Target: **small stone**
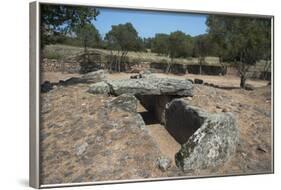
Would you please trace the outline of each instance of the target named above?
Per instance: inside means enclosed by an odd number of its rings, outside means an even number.
[[[197,84],[203,84],[204,81],[201,79],[194,79],[194,83]]]
[[[75,148],[75,154],[78,156],[82,155],[86,150],[88,146],[88,144],[89,143],[85,142],[84,143],[76,145]]]
[[[140,74],[136,74],[138,75],[134,75],[130,76],[130,79],[137,79],[142,78],[142,75]]]
[[[223,108],[222,111],[223,112],[228,112],[228,109],[227,108]]]
[[[219,105],[216,105],[217,110],[218,109],[222,109],[223,108]]]
[[[159,169],[163,172],[167,171],[167,169],[171,167],[171,160],[169,158],[163,157],[159,157],[156,162]]]
[[[190,101],[192,100],[192,97],[187,97],[186,99]]]
[[[259,145],[257,148],[257,150],[263,152],[264,153],[268,152],[266,148],[262,145]]]
[[[55,124],[51,124],[47,127],[50,128],[58,128],[62,127],[62,126]]]

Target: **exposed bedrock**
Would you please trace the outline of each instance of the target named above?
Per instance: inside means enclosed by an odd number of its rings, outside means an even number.
[[[100,70],[91,72],[85,74],[80,77],[72,77],[68,79],[64,80],[61,80],[57,83],[52,83],[49,81],[44,81],[44,83],[40,85],[41,91],[43,93],[50,92],[48,91],[52,90],[54,85],[59,85],[66,86],[75,85],[81,83],[95,83],[100,82],[106,79],[107,72],[103,70]],[[100,88],[98,89],[102,89],[102,90],[104,89]],[[110,91],[108,90],[109,91],[105,93],[107,93]],[[104,92],[99,92],[102,93]]]
[[[94,83],[102,81],[106,79],[106,75],[107,75],[106,71],[102,70],[97,70],[99,71],[88,72],[90,73],[85,74],[80,77],[72,77],[64,81],[60,81],[60,84],[65,85],[72,85],[80,83]]]
[[[195,172],[204,169],[211,168],[215,169],[219,166],[223,165],[235,152],[236,146],[239,140],[239,133],[234,116],[230,113],[216,113],[212,114],[206,112],[200,108],[188,105],[184,100],[178,99],[174,99],[167,107],[165,116],[166,120],[166,128],[170,133],[182,146],[180,150],[175,157],[177,166],[181,168],[185,172]]]
[[[130,94],[123,94],[119,96],[107,103],[107,107],[116,107],[120,108],[125,111],[130,112],[137,112],[137,109],[138,101],[136,97]]]
[[[142,117],[141,116],[137,111],[138,100],[137,99],[134,95],[130,94],[123,94],[106,103],[106,107],[112,109],[118,108],[124,111],[131,113],[131,115],[136,123],[136,127],[137,126],[140,128],[145,130],[145,124]]]

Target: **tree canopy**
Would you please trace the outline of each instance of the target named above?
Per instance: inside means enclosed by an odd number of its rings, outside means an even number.
[[[88,47],[98,47],[101,41],[101,37],[97,29],[91,24],[85,24],[81,27],[79,27],[76,29],[75,30],[77,37],[81,43],[81,46],[83,46],[86,52]]]
[[[144,49],[143,44],[143,43],[136,30],[131,23],[124,23],[126,24],[113,25],[111,30],[105,35],[105,43],[107,48],[111,50],[116,50],[118,53],[116,59],[112,54],[111,57],[110,70],[113,65],[114,65],[120,73],[121,70],[126,70],[126,68],[125,59],[128,52],[129,51],[139,51]],[[121,53],[121,55],[118,54]]]
[[[168,49],[169,55],[171,58],[182,57],[187,57],[191,56],[192,52],[192,41],[191,36],[187,35],[184,33],[180,31],[174,31],[176,32],[172,32],[169,36],[168,45]]]
[[[40,6],[41,10],[41,22],[40,26],[41,32],[41,46],[43,47],[48,44],[56,43],[58,38],[63,34],[70,33],[74,30],[87,24],[90,24],[93,19],[94,21],[99,14],[99,12],[96,8],[90,7],[60,5],[44,4]]]
[[[138,32],[131,23],[120,24],[111,26],[111,30],[107,32],[103,39],[93,24],[99,14],[98,9],[91,7],[86,7],[62,5],[41,4],[41,43],[42,49],[46,44],[57,43],[63,43],[72,45],[83,46],[86,52],[88,47],[104,48],[117,51],[119,60],[115,61],[118,66],[120,72],[122,62],[124,62],[128,51],[144,51],[148,49],[157,54],[169,56],[171,60],[167,67],[168,72],[174,58],[199,57],[201,63],[204,61],[206,56],[219,56],[221,64],[224,61],[236,63],[238,66],[241,78],[241,87],[245,88],[245,83],[249,66],[256,64],[256,62],[262,59],[270,64],[271,54],[271,19],[265,18],[231,16],[219,15],[208,15],[206,23],[208,28],[207,33],[195,36],[191,36],[181,31],[175,31],[168,34],[158,33],[153,37],[143,38],[139,37]],[[268,64],[265,68],[271,68]]]
[[[138,51],[142,49],[142,41],[138,34],[136,30],[131,23],[124,23],[126,24],[113,25],[111,30],[105,35],[105,40],[109,49],[111,49],[123,51]]]
[[[151,51],[156,53],[161,54],[167,55],[168,53],[169,48],[168,44],[169,36],[170,35],[164,34],[158,33],[160,34],[156,34],[152,41],[151,50]]]
[[[271,21],[270,19],[260,18],[242,17],[210,15],[207,20],[208,32],[209,36],[215,40],[219,45],[228,57],[233,60],[239,64],[239,70],[241,78],[240,86],[244,89],[247,76],[246,76],[249,66],[255,64],[259,60],[264,58],[268,56],[268,52],[266,52],[270,50],[269,44],[271,43],[270,39]],[[265,46],[267,50],[265,52]]]

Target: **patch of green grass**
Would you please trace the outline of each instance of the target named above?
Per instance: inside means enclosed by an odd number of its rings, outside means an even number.
[[[62,56],[59,52],[55,52],[51,51],[52,52],[48,51],[50,52],[44,52],[44,58],[51,59],[55,59],[59,60],[63,58],[63,54]]]

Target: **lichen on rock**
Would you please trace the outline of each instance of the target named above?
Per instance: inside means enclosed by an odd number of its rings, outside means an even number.
[[[170,119],[167,123],[169,128],[174,127],[173,129],[174,135],[181,135],[181,139],[183,139],[183,135],[188,134],[188,139],[186,142],[181,142],[182,146],[180,150],[175,156],[176,164],[179,167],[185,172],[195,172],[205,169],[215,169],[228,161],[235,152],[239,139],[239,132],[236,126],[236,121],[232,113],[208,113],[200,108],[188,105],[185,101],[179,99],[171,102],[167,110],[166,116]],[[181,132],[176,133],[177,130],[186,131],[185,133]],[[188,131],[194,132],[191,136],[190,137]],[[177,123],[176,125],[170,126],[172,122]],[[170,117],[177,113],[178,117]],[[186,122],[178,122],[182,119]],[[194,131],[197,127],[198,128],[195,132]],[[197,125],[199,126],[192,126]]]
[[[215,168],[224,164],[235,152],[239,139],[239,132],[236,126],[235,119],[231,113],[220,113],[211,115],[207,118],[201,127],[191,136],[187,142],[183,144],[181,149],[176,155],[176,164],[184,171],[194,171],[202,169],[206,169]]]

